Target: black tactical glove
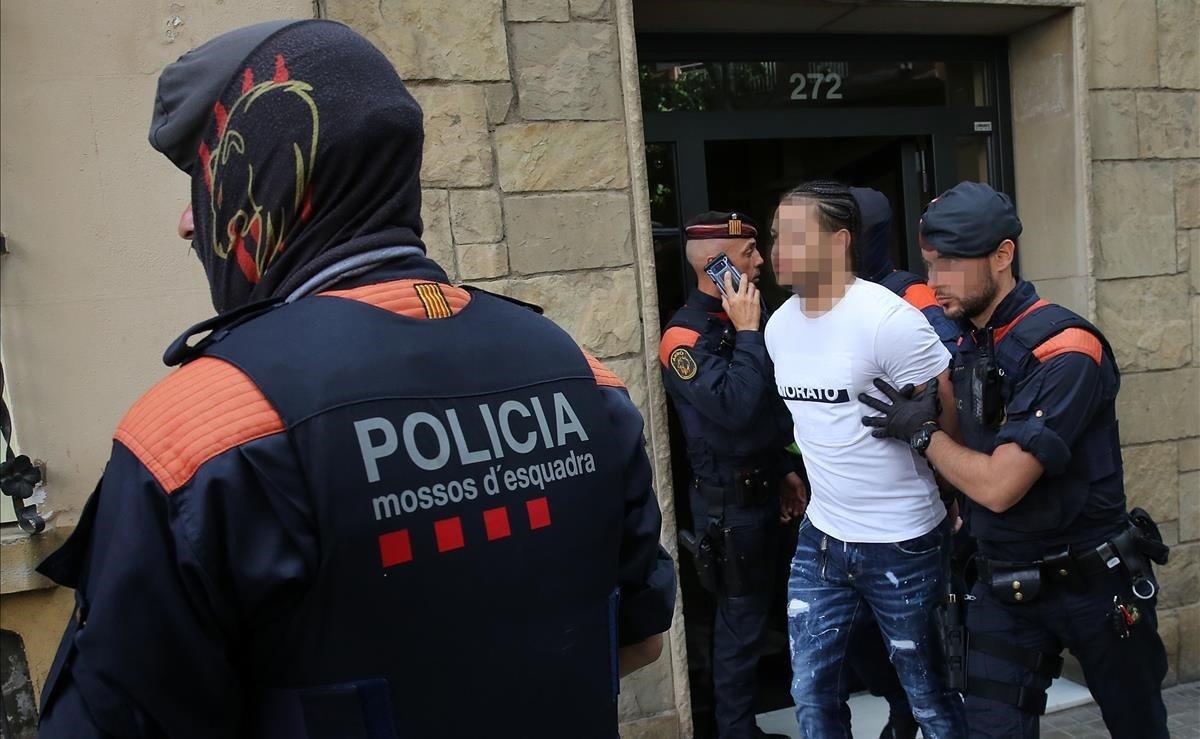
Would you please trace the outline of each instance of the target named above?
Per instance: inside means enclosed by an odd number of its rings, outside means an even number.
[[[914,395],[914,386],[909,384],[898,390],[883,380],[878,378],[873,381],[875,386],[888,397],[891,403],[874,398],[864,393],[858,395],[859,401],[884,414],[883,416],[864,416],[861,421],[865,426],[874,427],[872,434],[878,438],[891,437],[909,443],[918,430],[925,424],[936,423],[940,413],[937,378],[931,379],[921,393]]]

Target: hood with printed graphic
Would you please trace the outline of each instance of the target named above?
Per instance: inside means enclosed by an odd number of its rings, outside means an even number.
[[[283,297],[334,263],[387,246],[422,246],[420,172],[423,137],[422,112],[386,58],[362,36],[342,24],[323,20],[266,22],[227,33],[187,53],[161,74],[150,133],[150,144],[191,176],[195,238],[192,244],[205,268],[215,308],[222,313],[259,300]]]

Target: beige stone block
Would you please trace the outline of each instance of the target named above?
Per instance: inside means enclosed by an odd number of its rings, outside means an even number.
[[[609,120],[621,118],[623,112],[619,76],[619,67],[614,28],[611,24],[586,23],[564,24],[526,24],[513,26],[510,30],[519,108],[522,117],[527,120]]]
[[[1088,15],[1091,88],[1154,87],[1158,85],[1158,49],[1157,38],[1158,22],[1155,2],[1151,0],[1091,0],[1088,5]]]
[[[457,85],[413,85],[410,90],[424,111],[425,131],[424,155],[421,176],[423,185],[437,187],[484,187],[493,183],[493,161],[488,133],[486,103],[483,89],[479,86]]]
[[[1158,611],[1158,633],[1166,652],[1168,663],[1168,671],[1162,683],[1163,687],[1174,686],[1178,681],[1177,673],[1180,645],[1179,623],[1177,611]]]
[[[604,364],[616,374],[626,386],[632,399],[645,419],[649,413],[649,407],[647,377],[644,358],[640,354],[635,356],[616,359],[609,359],[603,360]]]
[[[1200,438],[1190,438],[1178,441],[1179,449],[1178,455],[1179,471],[1183,472],[1200,470]]]
[[[1099,90],[1091,93],[1089,97],[1092,151],[1094,159],[1133,159],[1138,157],[1138,141],[1136,95],[1133,91],[1124,90],[1110,91]]]
[[[512,268],[516,273],[529,274],[543,272],[617,266],[633,263],[633,253],[629,198],[623,193],[600,192],[505,197],[504,207]]]
[[[570,8],[572,17],[576,19],[589,20],[608,20],[610,17],[610,4],[609,0],[570,0]]]
[[[1178,520],[1172,521],[1156,522],[1165,545],[1169,547],[1173,547],[1180,543],[1180,524]]]
[[[1176,163],[1175,188],[1175,205],[1177,228],[1200,228],[1200,162],[1189,161]]]
[[[1200,543],[1185,543],[1172,548],[1167,566],[1155,567],[1160,586],[1159,606],[1165,609],[1194,604],[1200,599]]]
[[[657,661],[628,676],[622,680],[620,697],[618,703],[618,720],[624,722],[658,715],[673,709],[674,703],[670,653],[664,641],[663,653]]]
[[[453,237],[456,244],[479,243],[494,243],[503,239],[503,222],[499,194],[493,190],[452,190],[450,194],[451,221]]]
[[[503,242],[494,244],[456,244],[455,249],[457,253],[461,279],[469,281],[495,278],[500,277],[508,273],[508,258],[507,247]]]
[[[1200,229],[1189,229],[1177,231],[1177,270],[1181,273],[1188,273],[1191,265],[1193,252],[1200,248]],[[1194,274],[1191,279],[1191,286],[1192,292],[1200,292],[1200,282]]]
[[[1185,682],[1200,679],[1200,604],[1184,606],[1177,611],[1180,648],[1177,671],[1180,680]]]
[[[534,22],[538,21],[557,22],[567,22],[570,18],[570,13],[568,0],[507,0],[506,9],[506,19],[511,22]]]
[[[1144,158],[1179,158],[1200,156],[1200,92],[1138,91],[1137,97],[1139,154]]]
[[[1200,3],[1195,0],[1158,0],[1158,59],[1160,86],[1169,88],[1188,89],[1200,89]]]
[[[586,349],[597,357],[631,354],[641,350],[641,327],[636,279],[632,268],[533,276],[502,280],[486,285],[487,289],[544,307],[546,315],[563,327]]]
[[[504,123],[509,115],[513,97],[513,88],[511,83],[497,83],[485,86],[485,97],[487,108],[487,116],[489,124],[493,126]]]
[[[1200,392],[1200,369],[1185,368],[1161,372],[1125,374],[1117,401],[1122,441],[1127,444],[1183,438],[1200,435],[1200,413],[1197,413],[1195,400]]]
[[[627,187],[629,181],[623,122],[539,122],[499,126],[495,132],[496,149],[501,187],[505,192],[518,192],[562,190],[621,189]]]
[[[643,719],[621,723],[619,727],[619,736],[623,739],[676,739],[680,736],[679,715],[673,711],[670,713]]]
[[[1089,276],[1072,277],[1051,279],[1042,278],[1033,280],[1036,285],[1038,294],[1045,299],[1074,311],[1079,314],[1085,316],[1089,314],[1089,290],[1093,281]],[[1022,263],[1022,276],[1028,279],[1032,279],[1028,272],[1024,271],[1024,263]]]
[[[403,80],[438,80],[489,81],[509,79],[508,53],[502,12],[503,0],[380,0],[371,3],[359,0],[323,0],[323,17],[346,23],[371,40],[394,64]]]
[[[1193,541],[1200,540],[1200,471],[1190,471],[1179,474],[1179,541]]]
[[[1177,470],[1177,445],[1173,441],[1142,446],[1126,447],[1121,451],[1124,464],[1126,492],[1130,507],[1143,507],[1156,521],[1167,521],[1179,518],[1179,474]]]
[[[1169,164],[1144,162],[1095,162],[1093,166],[1093,185],[1098,243],[1096,276],[1101,279],[1175,273],[1176,264],[1175,205],[1172,201],[1172,183]]]
[[[1200,295],[1193,295],[1191,299],[1192,333],[1192,342],[1194,347],[1193,358],[1195,360],[1200,349],[1194,349],[1200,347]]]
[[[1096,282],[1097,321],[1112,346],[1122,371],[1175,368],[1189,363],[1192,357],[1191,323],[1187,274]]]
[[[427,255],[446,271],[451,280],[458,279],[451,236],[448,199],[448,193],[444,190],[423,190],[421,216],[424,229],[422,236]]]

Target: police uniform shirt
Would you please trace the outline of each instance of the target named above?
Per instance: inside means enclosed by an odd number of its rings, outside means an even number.
[[[906,446],[874,437],[861,422],[862,407],[857,398],[859,392],[882,397],[871,381],[881,377],[895,386],[924,384],[949,368],[950,356],[923,315],[885,287],[858,278],[831,311],[814,318],[803,315],[799,296],[793,296],[771,317],[766,330],[766,344],[775,368],[777,390],[793,415],[796,440],[804,458],[812,492],[807,514],[819,529],[844,541],[878,543],[900,541],[925,535],[946,516],[929,465]]]

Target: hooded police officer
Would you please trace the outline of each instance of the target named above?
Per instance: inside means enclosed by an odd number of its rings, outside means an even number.
[[[673,612],[675,571],[658,543],[661,522],[637,412],[619,379],[537,311],[484,292],[456,287],[424,252],[420,214],[421,111],[383,54],[350,28],[325,20],[273,22],[236,30],[192,51],[162,72],[150,142],[192,177],[192,204],[179,226],[204,264],[218,316],[184,335],[164,358],[179,367],[138,401],[117,428],[111,458],[70,539],[40,570],[75,590],[76,606],[42,695],[41,737],[86,737],[616,737],[619,677],[656,658]]]
[[[1073,312],[1039,298],[1033,285],[1016,277],[1015,258],[1022,226],[1008,197],[981,183],[964,182],[932,201],[920,225],[922,253],[939,303],[965,330],[952,371],[962,439],[953,438],[938,427],[936,392],[894,388],[877,381],[891,403],[860,396],[861,400],[885,415],[863,418],[876,432],[909,443],[963,494],[963,521],[978,542],[977,578],[967,612],[966,698],[971,736],[1036,737],[1048,686],[1061,670],[1064,646],[1076,656],[1113,737],[1167,737],[1166,713],[1159,689],[1167,667],[1155,611],[1157,585],[1149,561],[1165,562],[1166,553],[1153,522],[1138,509],[1127,513],[1115,404],[1120,375],[1109,344],[1097,328]]]
[[[923,313],[951,355],[955,353],[961,330],[954,320],[948,318],[925,279],[911,272],[895,268],[889,254],[891,243],[892,210],[887,198],[882,192],[871,188],[851,187],[850,190],[859,207],[861,218],[861,240],[858,246],[861,264],[860,273],[863,277],[886,287]]]

